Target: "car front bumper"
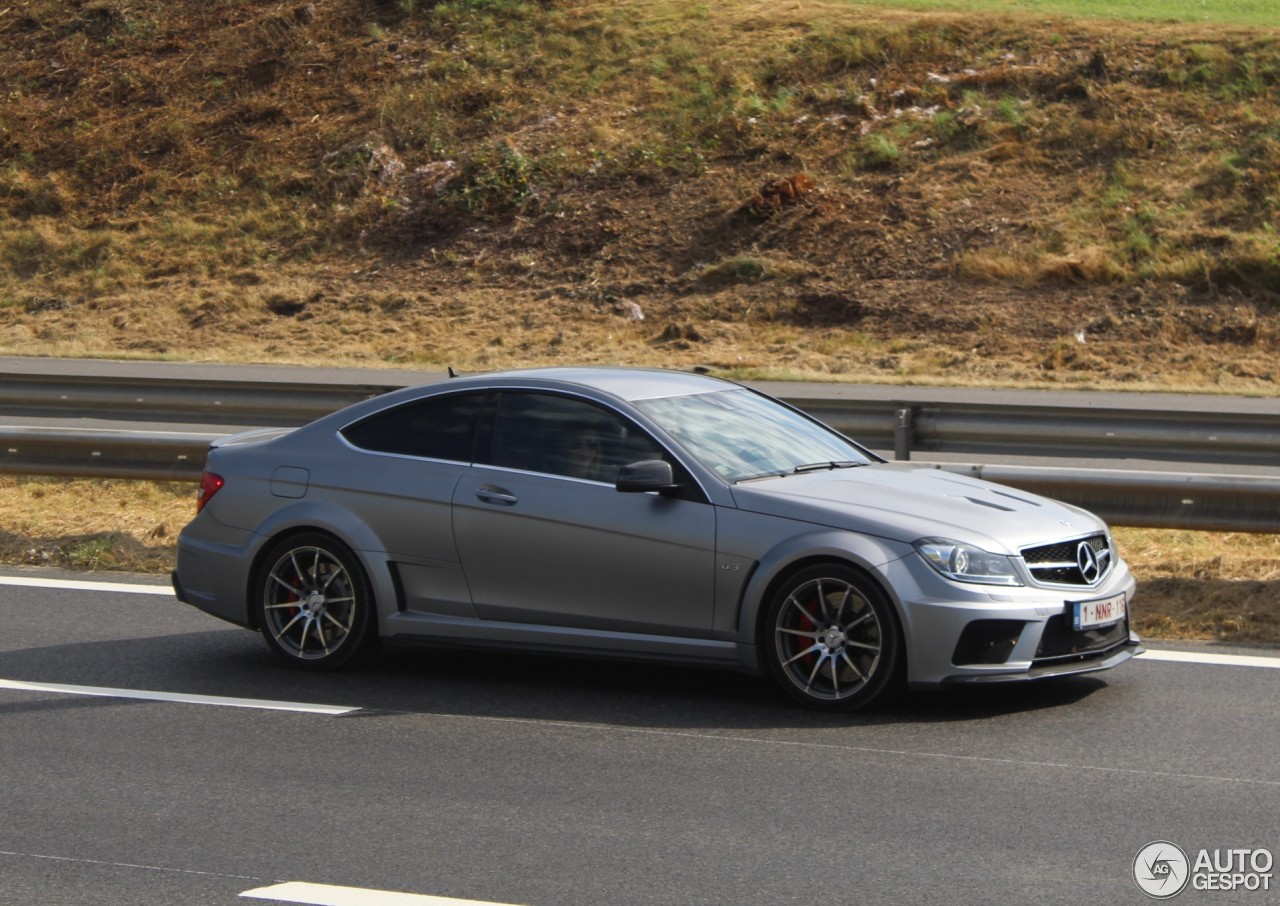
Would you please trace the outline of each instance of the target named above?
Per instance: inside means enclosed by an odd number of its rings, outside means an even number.
[[[942,685],[953,685],[1007,683],[1085,674],[1110,669],[1145,651],[1137,635],[1126,630],[1127,637],[1124,641],[1100,651],[1090,652],[1073,659],[1049,661],[1037,664],[1034,660],[1030,666],[1013,673],[960,673],[946,677],[942,681]]]
[[[1093,587],[996,587],[958,583],[943,579],[923,564],[908,557],[888,566],[887,586],[895,591],[907,638],[908,682],[912,687],[1019,682],[1090,673],[1115,667],[1142,651],[1140,639],[1129,629],[1136,584],[1124,561],[1118,562],[1102,583]],[[1124,618],[1110,624],[1081,631],[1073,628],[1071,614],[1075,602],[1113,598],[1123,593],[1126,604]]]

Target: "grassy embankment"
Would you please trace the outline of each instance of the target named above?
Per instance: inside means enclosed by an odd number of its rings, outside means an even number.
[[[716,3],[365,2],[287,3],[16,0],[0,18],[0,65],[8,91],[0,113],[0,352],[483,368],[573,360],[707,366],[732,374],[889,381],[1185,388],[1274,394],[1280,187],[1280,55],[1273,30],[1255,26],[1264,4],[1133,3],[1105,8],[1158,22],[1040,16],[1098,5],[1014,5],[991,0],[922,11],[814,0]]]
[[[1280,263],[1280,55],[1269,2],[845,3],[520,2],[248,3],[237,0],[13,0],[0,14],[0,353],[478,368],[574,361],[709,367],[728,375],[1031,386],[1142,387],[1275,394]],[[100,483],[7,482],[4,530],[11,560],[162,570],[189,503],[171,488]],[[1124,531],[1121,540],[1145,579],[1145,616],[1162,632],[1272,638],[1280,596],[1275,539]]]

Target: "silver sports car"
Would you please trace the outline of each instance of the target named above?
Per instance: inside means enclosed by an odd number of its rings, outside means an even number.
[[[173,581],[179,600],[261,633],[272,650],[300,668],[337,668],[386,638],[718,665],[766,674],[802,705],[830,711],[863,708],[903,681],[913,686],[1026,680],[1103,670],[1141,651],[1128,621],[1135,584],[1104,523],[1088,512],[1031,494],[925,467],[889,463],[819,422],[772,398],[736,384],[692,373],[567,367],[470,376],[372,398],[297,429],[256,431],[218,441],[210,450],[195,519],[181,533]]]

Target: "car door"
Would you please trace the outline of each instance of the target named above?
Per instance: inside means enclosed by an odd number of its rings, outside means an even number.
[[[506,391],[499,396],[487,455],[463,475],[454,494],[454,535],[477,615],[483,619],[562,626],[582,630],[600,630],[709,638],[713,622],[715,511],[697,492],[675,495],[618,492],[614,487],[618,465],[667,456],[661,446],[622,414],[577,397],[542,392]]]

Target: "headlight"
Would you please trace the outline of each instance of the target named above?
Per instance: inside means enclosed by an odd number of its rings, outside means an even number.
[[[974,546],[946,539],[926,538],[913,543],[915,548],[927,563],[944,576],[952,580],[970,583],[1010,586],[1023,585],[1010,557],[985,551]]]

